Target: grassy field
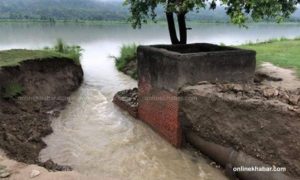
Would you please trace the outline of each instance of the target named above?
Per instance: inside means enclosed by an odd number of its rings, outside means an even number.
[[[17,49],[13,49],[15,50],[0,51],[0,67],[11,66],[16,66],[23,61],[30,60],[39,60],[47,58],[55,58],[68,57],[65,55],[60,53],[52,52],[44,50],[33,50]]]
[[[240,48],[251,49],[256,51],[257,53],[257,59],[259,65],[263,62],[269,62],[277,66],[295,69],[297,72],[299,76],[300,74],[300,38],[292,39],[294,40],[283,38],[279,39],[275,39],[260,43],[247,43],[249,44],[239,46]]]
[[[46,47],[42,50],[37,50],[15,49],[3,51],[0,51],[0,67],[17,66],[23,61],[30,60],[39,60],[55,58],[67,58],[74,61],[76,64],[80,64],[80,59],[82,50],[80,46],[70,46],[65,43],[60,39],[58,39],[56,44],[52,47]]]

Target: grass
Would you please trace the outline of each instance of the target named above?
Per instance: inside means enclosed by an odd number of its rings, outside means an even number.
[[[121,71],[135,79],[137,79],[137,71],[136,67],[137,51],[137,45],[135,44],[130,44],[128,45],[123,45],[121,48],[119,57],[115,57],[115,63],[118,70]]]
[[[83,49],[79,46],[75,45],[69,45],[65,43],[62,39],[58,39],[56,43],[53,48],[46,47],[43,49],[49,52],[55,53],[59,53],[63,54],[68,57],[72,59],[76,64],[80,64],[80,57],[81,59]]]
[[[78,46],[69,46],[65,44],[62,40],[58,40],[55,46],[51,48],[46,48],[43,50],[35,50],[17,49],[2,51],[0,51],[0,67],[16,66],[20,65],[21,62],[28,60],[39,60],[55,58],[65,58],[72,59],[75,63],[80,64],[80,60],[81,54],[82,49]]]
[[[22,86],[23,85],[21,85],[17,83],[12,83],[8,84],[1,89],[2,93],[3,91],[2,97],[6,99],[11,99],[16,97],[22,95],[22,94],[24,90]]]
[[[124,45],[121,47],[120,56],[116,58],[116,65],[118,69],[119,70],[123,69],[126,65],[128,63],[131,61],[135,60],[136,58],[137,49],[137,45],[135,44],[130,44],[128,45]]]
[[[252,43],[251,42],[237,47],[254,50],[257,52],[257,61],[259,65],[263,62],[269,62],[277,66],[295,69],[298,75],[300,76],[300,38],[290,39],[285,38],[282,38],[278,39],[272,39],[264,42]]]
[[[45,50],[35,50],[17,49],[12,49],[14,50],[0,51],[0,67],[14,66],[18,66],[21,62],[28,60],[41,60],[47,58],[57,58],[66,57],[66,55],[60,53],[47,51]]]

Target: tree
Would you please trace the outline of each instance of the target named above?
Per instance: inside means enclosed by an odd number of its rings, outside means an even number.
[[[143,23],[147,23],[147,20],[151,19],[155,22],[156,15],[156,11],[155,11],[158,6],[162,6],[165,11],[170,37],[172,44],[187,44],[187,38],[186,14],[191,11],[199,11],[199,10],[207,7],[211,9],[215,9],[218,3],[226,9],[226,13],[230,18],[232,23],[243,27],[245,23],[248,18],[252,18],[255,22],[267,18],[271,19],[275,19],[279,22],[288,17],[296,10],[296,6],[300,1],[300,0],[125,0],[125,5],[128,5],[132,16],[128,19],[131,21],[133,28],[140,28]],[[179,39],[177,36],[175,22],[174,17],[174,13],[177,17],[179,33]]]

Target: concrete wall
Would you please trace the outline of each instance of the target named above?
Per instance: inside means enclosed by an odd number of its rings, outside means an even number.
[[[178,116],[179,103],[177,97],[178,89],[186,84],[194,84],[201,81],[222,82],[253,82],[254,74],[256,64],[254,51],[247,51],[228,47],[224,47],[208,44],[191,44],[189,45],[172,45],[140,46],[138,49],[139,102],[138,117],[149,125],[175,146],[180,146],[182,141],[182,132]]]
[[[138,49],[138,67],[139,75],[144,76],[148,73],[148,77],[151,81],[152,86],[169,90],[176,90],[186,84],[194,84],[201,81],[220,82],[253,82],[254,74],[256,66],[255,51],[237,49],[235,48],[224,47],[208,44],[192,44],[188,45],[176,45],[170,46],[166,45],[146,46],[140,46]]]

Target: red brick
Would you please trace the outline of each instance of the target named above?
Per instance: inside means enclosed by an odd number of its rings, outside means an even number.
[[[157,132],[164,138],[170,142],[173,146],[179,147],[181,146],[182,136],[182,132],[179,121],[178,114],[179,104],[177,98],[177,94],[173,93],[163,90],[152,90],[145,95],[139,97],[138,117],[143,121],[148,124]]]

